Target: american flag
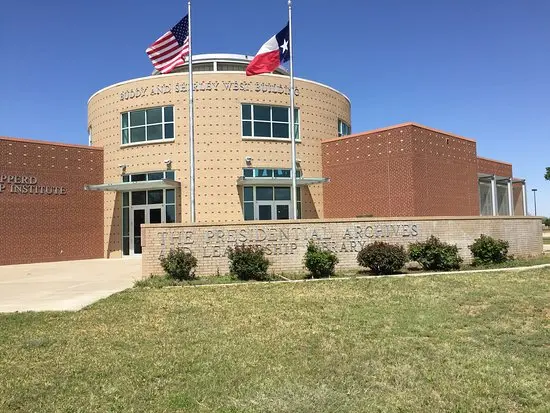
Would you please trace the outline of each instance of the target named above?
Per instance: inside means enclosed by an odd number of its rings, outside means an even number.
[[[170,73],[176,67],[181,65],[185,62],[185,58],[189,53],[189,30],[188,17],[187,15],[177,23],[173,28],[158,39],[146,50],[146,52],[154,67],[163,74]]]

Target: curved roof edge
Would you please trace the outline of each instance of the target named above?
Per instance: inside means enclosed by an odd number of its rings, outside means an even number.
[[[86,105],[89,105],[90,101],[98,94],[111,88],[133,82],[147,79],[152,78],[156,78],[155,74],[142,77],[130,79],[110,85],[99,90],[92,94],[88,100]],[[298,77],[294,77],[295,80],[299,80],[305,82],[317,85],[327,88],[339,94],[345,98],[351,106],[351,101],[348,96],[336,89],[322,83]],[[234,73],[243,74],[243,72],[237,71],[224,71],[222,72],[194,72],[192,76],[198,76],[215,73]],[[286,79],[290,78],[286,75],[269,74],[259,75],[262,76],[271,76]],[[174,73],[161,76],[166,77],[186,75],[186,73]]]

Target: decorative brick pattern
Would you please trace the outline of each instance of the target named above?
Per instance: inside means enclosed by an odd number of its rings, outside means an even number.
[[[103,152],[101,148],[91,148],[83,146],[59,144],[48,142],[0,137],[0,182],[4,187],[0,194],[0,265],[96,258],[103,257],[103,193],[84,191],[84,185],[101,183],[103,178]],[[38,189],[46,193],[30,193]],[[19,185],[11,186],[17,181],[24,181]]]
[[[475,141],[411,123],[391,127],[330,140],[323,141],[323,174],[331,180],[325,187],[325,217],[390,216],[434,216],[453,215],[460,216],[479,215],[476,146]]]
[[[242,138],[241,123],[241,103],[250,103],[289,106],[289,95],[258,89],[257,85],[268,84],[283,90],[288,84],[288,76],[266,74],[252,79],[246,77],[244,73],[226,72],[194,72],[194,81],[198,89],[194,96],[195,106],[196,209],[198,222],[222,222],[243,220],[242,192],[236,184],[245,164],[245,156],[253,157],[251,167],[291,167],[291,144],[287,141],[272,141]],[[177,73],[169,75],[145,77],[110,86],[92,95],[88,105],[88,121],[93,135],[93,145],[103,147],[105,159],[104,182],[113,183],[121,181],[119,164],[127,164],[126,173],[161,170],[166,168],[165,159],[172,159],[172,169],[176,171],[176,180],[181,182],[180,202],[177,208],[178,222],[189,222],[189,178],[188,93],[181,90],[181,85],[187,85],[188,73]],[[296,79],[297,90],[296,105],[300,110],[300,128],[301,142],[297,144],[297,154],[304,177],[322,177],[321,140],[338,135],[338,118],[351,125],[350,103],[347,98],[331,88],[309,81]],[[159,142],[121,147],[120,116],[121,112],[173,104],[174,110],[176,139],[172,142]],[[121,197],[113,193],[105,193],[104,252],[106,257],[121,256]],[[313,185],[302,190],[302,217],[311,219],[323,217],[323,185]],[[139,91],[140,97],[128,94],[128,90]],[[208,90],[199,85],[217,85]],[[250,89],[244,90],[238,85],[249,85]]]
[[[457,244],[461,254],[466,261],[470,260],[469,246],[481,233],[510,241],[510,253],[516,256],[537,256],[542,254],[541,220],[533,217],[444,217],[415,217],[409,218],[311,220],[233,223],[221,225],[211,224],[184,225],[180,224],[142,225],[142,268],[144,276],[162,273],[158,258],[171,248],[182,247],[192,252],[198,259],[197,274],[202,275],[225,274],[228,270],[227,247],[243,243],[262,245],[272,263],[271,270],[278,272],[293,272],[303,270],[303,260],[308,240],[312,239],[337,253],[340,261],[337,269],[348,269],[357,268],[356,257],[359,250],[365,245],[377,240],[403,245],[422,240],[434,235],[446,242]]]

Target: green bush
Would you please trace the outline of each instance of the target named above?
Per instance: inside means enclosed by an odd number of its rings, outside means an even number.
[[[508,254],[509,243],[507,241],[499,239],[495,239],[489,236],[482,234],[479,238],[475,239],[473,244],[469,246],[469,248],[474,258],[473,261],[473,265],[480,265],[505,262],[509,259]]]
[[[181,280],[191,280],[195,278],[194,270],[197,265],[197,259],[190,252],[178,247],[178,248],[170,250],[167,255],[160,258],[160,262],[162,267],[168,276],[174,279]]]
[[[411,243],[409,246],[409,255],[410,259],[418,262],[427,270],[438,270],[447,271],[455,269],[459,269],[462,259],[459,255],[457,246],[448,244],[441,241],[436,237],[432,235],[429,239],[424,242]]]
[[[543,218],[543,225],[548,226],[550,226],[550,218],[546,217],[548,218]]]
[[[311,274],[312,278],[321,278],[333,276],[335,272],[335,267],[339,260],[335,253],[329,250],[319,247],[314,241],[310,240],[307,247],[307,250],[304,257],[304,264]]]
[[[397,272],[404,266],[407,261],[407,254],[403,246],[395,245],[379,241],[375,241],[375,242],[364,247],[357,255],[357,261],[361,266],[370,268],[375,274],[392,274]]]
[[[268,280],[269,276],[267,272],[270,262],[266,257],[262,247],[254,245],[246,245],[242,244],[228,249],[228,255],[230,262],[230,274],[242,280],[256,280],[261,281]]]

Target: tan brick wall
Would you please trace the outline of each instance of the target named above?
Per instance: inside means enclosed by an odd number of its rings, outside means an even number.
[[[202,275],[223,274],[228,271],[228,260],[225,253],[227,247],[243,243],[263,245],[272,264],[271,270],[278,272],[294,272],[303,270],[303,258],[308,240],[312,239],[337,252],[340,261],[338,269],[357,268],[356,257],[361,247],[377,240],[403,245],[426,239],[432,234],[444,241],[456,244],[467,262],[470,258],[469,246],[481,233],[510,241],[510,253],[516,256],[536,256],[542,254],[541,220],[531,217],[448,217],[444,218],[424,217],[414,217],[403,219],[348,219],[258,222],[236,223],[222,225],[210,224],[186,225],[179,224],[147,225],[142,226],[143,238],[142,270],[144,276],[162,273],[158,257],[177,246],[186,248],[198,258],[197,274]]]
[[[0,189],[0,265],[96,258],[103,257],[103,236],[102,232],[103,208],[103,193],[84,191],[84,185],[101,183],[103,174],[103,150],[96,148],[29,140],[0,137],[0,182],[5,187]],[[30,176],[37,184],[27,185],[23,183],[25,194],[12,187],[9,181],[9,176],[26,177],[30,183]],[[56,190],[63,195],[28,193],[41,186],[64,188]]]
[[[217,85],[217,89],[197,90],[195,94],[196,209],[198,222],[218,223],[242,220],[242,207],[236,182],[246,164],[244,158],[250,155],[253,159],[251,167],[273,167],[290,168],[291,144],[287,141],[243,140],[241,130],[241,103],[252,103],[289,106],[289,94],[262,91],[262,83],[283,87],[288,86],[288,76],[264,75],[248,79],[244,73],[228,72],[194,72],[194,83],[200,85]],[[165,169],[164,159],[171,159],[177,180],[181,182],[181,222],[189,222],[188,92],[175,92],[189,82],[186,72],[138,79],[111,86],[98,92],[89,100],[88,119],[92,132],[94,145],[104,148],[105,163],[104,182],[121,182],[119,164],[127,164],[126,173],[133,173]],[[349,101],[341,94],[328,87],[309,81],[297,79],[295,84],[299,92],[295,105],[300,108],[301,122],[300,126],[301,142],[297,144],[297,155],[305,177],[322,177],[321,140],[330,137],[336,137],[339,118],[351,124]],[[158,143],[121,147],[120,114],[126,111],[174,104],[176,140],[172,143]],[[104,236],[105,256],[121,256],[121,225],[120,198],[113,193],[105,193]],[[323,185],[313,185],[303,191],[303,218],[323,218]],[[126,92],[146,89],[145,95],[126,99]],[[243,81],[250,85],[249,90],[240,90]]]

